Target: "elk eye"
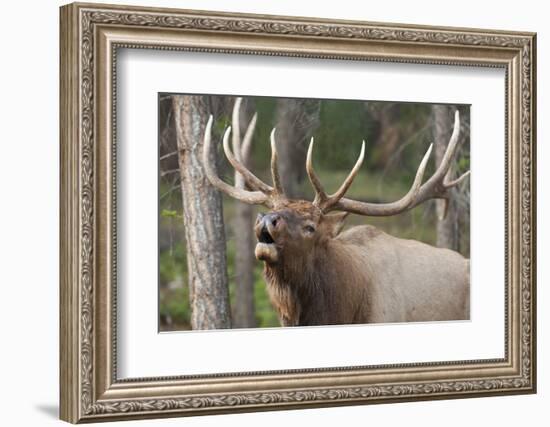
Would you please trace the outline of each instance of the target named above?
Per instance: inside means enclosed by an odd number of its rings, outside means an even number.
[[[315,228],[314,227],[310,225],[306,225],[304,228],[305,231],[309,233],[313,233],[315,232]]]

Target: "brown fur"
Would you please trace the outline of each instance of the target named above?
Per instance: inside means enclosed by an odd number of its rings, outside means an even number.
[[[400,322],[465,319],[469,319],[469,261],[457,253],[449,250],[436,248],[414,240],[397,239],[369,225],[354,227],[339,234],[346,214],[324,215],[309,202],[301,201],[290,201],[278,207],[266,217],[277,220],[275,225],[269,224],[268,229],[275,242],[267,247],[278,255],[265,260],[264,273],[270,298],[284,326],[324,325],[381,322]],[[256,227],[257,236],[266,222],[265,218],[259,218]],[[304,224],[314,226],[315,233],[303,231]]]

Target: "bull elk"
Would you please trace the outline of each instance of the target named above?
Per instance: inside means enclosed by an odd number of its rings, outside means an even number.
[[[254,116],[241,140],[239,133],[239,110],[237,101],[233,113],[233,128],[232,149],[229,144],[230,126],[223,135],[223,146],[227,159],[244,180],[247,188],[231,186],[219,178],[212,163],[211,148],[212,115],[209,119],[205,130],[203,160],[207,177],[213,186],[238,201],[267,207],[270,212],[258,215],[254,228],[257,239],[255,254],[257,259],[264,262],[264,274],[269,295],[283,326],[298,326],[365,323],[456,320],[469,318],[469,260],[458,253],[448,249],[437,248],[421,242],[394,237],[370,225],[355,226],[341,233],[345,218],[350,213],[368,216],[386,216],[397,215],[433,198],[448,200],[450,190],[465,179],[469,171],[454,180],[450,180],[450,168],[458,145],[460,122],[458,110],[455,115],[453,131],[443,159],[434,174],[422,185],[422,181],[432,148],[432,144],[422,159],[410,190],[399,200],[389,203],[369,203],[344,197],[363,163],[365,151],[364,140],[357,162],[338,190],[333,194],[327,194],[312,166],[313,137],[309,145],[306,162],[306,172],[315,191],[314,201],[292,200],[284,196],[277,164],[275,129],[271,132],[271,170],[273,185],[268,185],[243,166],[240,158],[241,148],[250,144],[256,121]]]

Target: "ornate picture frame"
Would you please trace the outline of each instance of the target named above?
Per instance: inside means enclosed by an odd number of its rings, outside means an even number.
[[[60,135],[61,139],[60,300],[60,417],[71,423],[296,408],[527,393],[536,392],[536,114],[536,34],[528,33],[282,17],[76,3],[61,7]],[[117,379],[116,289],[117,247],[116,222],[116,61],[119,48],[185,51],[327,59],[503,68],[505,75],[505,177],[505,256],[504,358],[373,366],[321,368],[266,372],[223,373],[194,376]]]

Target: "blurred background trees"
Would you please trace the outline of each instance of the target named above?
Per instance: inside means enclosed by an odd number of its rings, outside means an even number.
[[[222,132],[231,124],[235,96],[194,96],[162,94],[159,98],[159,276],[160,330],[181,330],[195,328],[197,321],[192,296],[197,284],[197,273],[189,259],[198,256],[209,261],[213,270],[205,273],[204,282],[212,283],[212,274],[216,275],[220,293],[214,298],[227,298],[225,326],[232,316],[232,327],[275,327],[280,325],[269,301],[262,276],[262,264],[252,256],[255,240],[252,230],[253,219],[262,208],[246,205],[221,195],[207,196],[209,189],[192,183],[202,181],[202,160],[193,150],[202,149],[203,129],[209,114],[214,114],[213,138],[220,175],[230,184],[239,179],[225,158],[221,145]],[[434,152],[426,176],[430,175],[441,158],[451,133],[454,111],[458,108],[461,113],[461,142],[454,168],[456,176],[470,168],[469,106],[396,103],[373,101],[313,100],[255,97],[245,97],[242,103],[239,128],[242,136],[254,113],[258,114],[256,130],[250,152],[240,154],[250,169],[266,182],[270,180],[269,164],[270,158],[269,134],[275,126],[279,153],[279,165],[284,188],[290,196],[311,200],[313,192],[305,173],[305,159],[309,138],[315,136],[314,164],[327,191],[334,191],[341,183],[355,162],[363,139],[367,142],[366,160],[348,193],[352,198],[377,202],[394,200],[401,197],[409,188],[420,160],[430,143],[434,142]],[[442,209],[440,201],[427,202],[408,212],[394,217],[368,218],[350,215],[347,226],[370,223],[395,236],[416,239],[434,245],[454,249],[469,257],[469,179],[453,192],[446,219],[438,221],[438,212]],[[191,242],[202,238],[192,236],[185,225],[195,220],[189,217],[198,205],[204,210],[203,218],[209,233],[208,242],[221,250],[213,252]],[[193,116],[190,110],[181,109],[193,99],[200,114]],[[223,201],[223,217],[208,214],[210,207],[221,212],[217,198]],[[188,143],[182,144],[181,137],[188,138]],[[187,128],[196,130],[193,136]]]
[[[235,213],[231,222],[234,234],[235,248],[234,301],[233,306],[233,327],[238,328],[248,328],[257,327],[254,290],[254,266],[255,262],[254,251],[254,234],[253,230],[254,218],[254,207],[250,205],[235,200]],[[233,123],[232,137],[242,139],[255,113],[255,107],[253,98],[243,99],[240,109],[239,123]],[[239,161],[247,167],[251,167],[251,145],[246,146],[239,144],[241,149]],[[240,188],[246,188],[242,176],[235,171],[234,176],[235,185]],[[238,134],[234,131],[238,125]],[[236,153],[235,144],[232,149]]]
[[[279,169],[283,188],[287,196],[294,199],[303,198],[302,187],[302,182],[306,176],[305,165],[306,156],[309,140],[319,126],[321,101],[313,99],[295,99],[279,98],[276,102],[275,122],[279,159]]]

